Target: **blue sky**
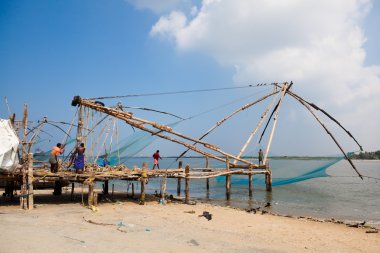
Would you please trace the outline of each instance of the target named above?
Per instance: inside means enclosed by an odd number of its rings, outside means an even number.
[[[38,120],[44,116],[57,121],[71,121],[76,109],[70,106],[72,96],[92,97],[228,87],[260,83],[291,81],[295,82],[293,91],[320,105],[333,115],[356,136],[366,150],[380,149],[379,127],[380,61],[378,28],[380,24],[380,1],[303,1],[284,1],[279,4],[275,1],[214,1],[168,0],[160,1],[138,0],[118,0],[14,1],[2,0],[0,4],[0,78],[1,92],[0,117],[5,118],[9,115],[2,97],[7,96],[11,110],[21,117],[23,104],[27,102],[31,119]],[[155,108],[188,117],[232,101],[236,103],[182,124],[177,130],[195,137],[200,135],[224,116],[253,99],[268,92],[268,88],[251,89],[207,93],[135,98],[122,100],[124,105]],[[314,122],[310,115],[295,102],[287,97],[282,108],[272,150],[274,154],[292,155],[296,154],[323,155],[340,153],[329,138]],[[264,107],[260,106],[255,110],[245,113],[207,140],[230,152],[237,153],[256,123]],[[181,147],[158,141],[142,152],[147,154],[159,147],[166,154],[175,155],[182,152]],[[354,143],[337,129],[333,128],[347,151],[358,150]],[[137,111],[136,115],[167,124],[174,120],[168,118]],[[120,135],[125,136],[130,135],[130,128],[126,127]],[[54,132],[59,141],[62,137],[59,132]],[[115,104],[117,99],[105,103]]]

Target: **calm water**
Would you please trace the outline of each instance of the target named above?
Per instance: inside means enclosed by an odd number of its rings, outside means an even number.
[[[342,160],[327,169],[328,177],[316,178],[296,183],[274,187],[271,193],[265,192],[265,186],[254,182],[253,198],[249,198],[247,177],[237,176],[232,176],[231,198],[228,202],[225,198],[225,186],[224,177],[210,179],[210,191],[206,192],[206,180],[191,180],[190,193],[191,198],[203,202],[209,202],[220,205],[227,205],[242,208],[249,208],[262,206],[269,201],[272,205],[271,210],[276,213],[303,216],[310,216],[320,218],[332,218],[353,221],[363,221],[380,226],[380,180],[365,178],[361,180],[355,173],[347,161]],[[320,160],[274,160],[270,162],[274,177],[293,177],[332,161]],[[380,161],[370,161],[354,161],[355,165],[363,175],[380,178]],[[151,179],[147,187],[149,193],[159,192],[160,186],[160,179]],[[168,179],[167,184],[167,193],[176,196],[177,179]],[[193,167],[204,167],[204,159],[195,158],[184,160],[183,165],[188,163]],[[125,163],[130,167],[139,166],[150,158],[132,158]],[[174,159],[164,158],[160,164],[161,168],[176,167],[178,163],[173,163]],[[126,181],[114,181],[115,190],[126,190]],[[224,167],[216,162],[210,167]],[[184,182],[180,190],[184,191]]]

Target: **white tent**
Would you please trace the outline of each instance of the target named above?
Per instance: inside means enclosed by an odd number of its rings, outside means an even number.
[[[14,130],[11,125],[9,120],[1,119],[0,120],[0,170],[12,171],[18,165],[18,161],[17,150],[19,144],[19,140]]]

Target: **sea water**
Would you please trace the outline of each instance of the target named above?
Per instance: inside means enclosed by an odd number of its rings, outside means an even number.
[[[353,161],[360,173],[371,178],[364,177],[362,181],[346,160],[341,160],[326,170],[328,177],[314,178],[296,183],[273,187],[272,192],[266,192],[265,185],[253,183],[253,196],[249,198],[248,189],[248,176],[232,175],[230,200],[226,200],[225,189],[225,177],[209,178],[210,190],[206,191],[206,179],[192,179],[190,185],[190,196],[193,200],[225,206],[229,206],[246,209],[261,207],[267,203],[271,203],[270,210],[275,213],[286,215],[303,216],[310,216],[318,218],[334,218],[338,220],[355,221],[361,221],[380,226],[380,180],[374,178],[380,178],[380,161],[358,160]],[[302,173],[329,162],[321,159],[277,159],[269,160],[274,177],[294,177]],[[160,191],[161,178],[149,179],[147,187],[147,194],[153,194]],[[205,159],[199,158],[184,158],[183,165],[190,164],[191,168],[204,167]],[[142,163],[148,161],[148,165],[152,167],[152,161],[149,162],[150,158],[131,158],[126,161],[127,166],[133,168],[133,166],[141,167]],[[177,179],[169,179],[167,181],[167,194],[177,196]],[[172,158],[163,158],[160,162],[161,169],[178,167],[178,163]],[[115,190],[126,191],[128,184],[124,181],[117,180],[112,182],[115,186]],[[224,167],[223,163],[210,161],[210,167]],[[181,196],[184,196],[185,182],[182,179]],[[139,190],[135,181],[135,189]],[[255,174],[254,178],[259,177]]]

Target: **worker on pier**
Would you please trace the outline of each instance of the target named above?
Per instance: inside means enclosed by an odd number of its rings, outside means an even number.
[[[263,164],[263,152],[261,148],[259,151],[258,157],[259,163],[259,165],[261,165]]]
[[[158,170],[159,168],[159,159],[163,159],[160,157],[159,150],[158,150],[153,154],[154,164],[152,170],[154,170],[157,165]]]
[[[103,158],[102,164],[103,162],[103,167],[108,167],[106,166],[110,165],[110,162],[107,158],[108,155],[106,153]]]
[[[51,172],[54,173],[58,172],[58,156],[64,152],[64,147],[65,145],[60,144],[62,143],[56,143],[58,144],[54,147],[53,148],[50,154],[49,162],[51,165]]]
[[[72,156],[72,158],[74,162],[74,168],[76,171],[76,173],[83,173],[84,169],[84,156],[85,150],[84,143],[81,143],[75,150]]]

